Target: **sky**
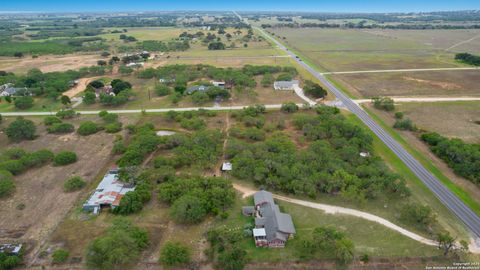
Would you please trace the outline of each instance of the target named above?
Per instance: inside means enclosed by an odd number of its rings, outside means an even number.
[[[0,0],[0,11],[5,12],[22,12],[26,11],[35,12],[86,12],[131,11],[159,11],[182,10],[210,10],[265,11],[301,11],[324,12],[409,12],[432,11],[471,10],[480,10],[480,0],[395,0],[318,0],[226,0],[222,1],[216,0],[109,0],[15,0]]]

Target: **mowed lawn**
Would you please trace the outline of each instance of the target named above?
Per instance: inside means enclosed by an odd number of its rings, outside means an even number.
[[[379,73],[347,74],[339,74],[331,75],[333,79],[346,87],[351,94],[357,97],[369,98],[376,96],[450,96],[454,97],[465,96],[480,96],[480,85],[477,83],[480,75],[480,70],[450,70],[448,71],[432,71],[410,72]]]
[[[423,33],[426,37],[421,39],[414,36],[409,36],[410,30],[385,31],[381,30],[337,29],[305,28],[301,29],[285,28],[277,28],[272,31],[281,38],[285,43],[293,49],[309,59],[321,69],[328,71],[339,71],[385,69],[422,68],[445,67],[453,67],[462,65],[454,61],[454,53],[447,51],[442,47],[438,46],[439,42],[427,41],[431,39],[440,38],[449,40],[450,45],[472,37],[472,32],[463,32],[457,34],[456,30],[440,31],[431,31]],[[453,32],[452,36],[449,31]]]

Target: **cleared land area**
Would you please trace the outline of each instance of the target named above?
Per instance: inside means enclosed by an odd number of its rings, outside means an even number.
[[[346,86],[348,91],[355,96],[368,98],[376,96],[480,96],[480,86],[477,81],[480,75],[480,70],[451,70],[449,71],[400,72],[386,73],[352,74],[340,74],[330,75],[335,80]]]
[[[38,138],[32,141],[25,141],[19,144],[10,143],[4,133],[0,133],[0,149],[4,150],[10,147],[20,147],[28,151],[34,151],[42,149],[47,149],[57,153],[61,151],[75,151],[78,157],[78,161],[70,165],[64,166],[53,166],[53,164],[31,169],[15,177],[16,190],[13,195],[0,201],[0,240],[10,240],[26,242],[28,247],[27,261],[37,254],[39,249],[42,244],[56,228],[80,197],[83,192],[66,193],[63,189],[63,182],[71,176],[79,176],[90,182],[94,180],[110,159],[110,155],[114,136],[103,132],[87,137],[80,136],[74,133],[62,135],[47,134],[45,128],[41,122],[43,118],[32,118],[38,125]],[[82,117],[71,121],[77,127],[80,121],[95,119],[91,117]],[[15,118],[8,118],[2,124],[2,128]]]
[[[0,57],[0,70],[22,74],[33,68],[37,68],[44,72],[66,71],[70,69],[75,70],[83,67],[87,67],[96,65],[98,60],[102,59],[99,54],[69,54],[65,55],[50,55],[38,56],[36,59],[29,56],[22,58],[4,57]]]
[[[455,54],[444,50],[450,46],[444,45],[440,46],[444,39],[448,39],[450,45],[472,37],[472,33],[468,31],[446,30],[434,30],[430,31],[416,30],[369,30],[351,29],[291,28],[274,28],[272,32],[281,37],[286,44],[308,58],[316,65],[324,71],[337,71],[410,68],[433,68],[462,66],[453,60]],[[417,38],[414,33],[422,33],[423,39]]]
[[[445,136],[453,138],[460,138],[465,141],[472,143],[480,143],[480,124],[475,122],[480,120],[480,102],[475,101],[473,102],[449,102],[427,103],[403,103],[397,104],[397,110],[405,113],[405,116],[411,118],[414,123],[421,129],[429,131],[437,132]]]

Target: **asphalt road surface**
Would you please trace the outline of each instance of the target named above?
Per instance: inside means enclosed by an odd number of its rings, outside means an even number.
[[[256,26],[255,28],[277,45],[281,49],[291,56],[297,63],[303,67],[324,84],[345,106],[349,110],[357,116],[401,159],[422,182],[435,194],[437,198],[459,218],[470,230],[476,238],[480,238],[480,217],[465,204],[433,175],[410,154],[380,126],[362,109],[351,99],[342,92],[320,73],[316,71],[310,66],[304,62],[296,55],[275,39]]]

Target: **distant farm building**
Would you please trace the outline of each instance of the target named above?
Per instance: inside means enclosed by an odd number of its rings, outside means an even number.
[[[100,211],[100,209],[105,207],[110,208],[114,208],[118,206],[122,197],[129,191],[133,191],[136,189],[133,185],[124,183],[118,180],[118,169],[112,169],[106,174],[100,183],[97,188],[87,201],[84,203],[83,208],[86,211],[90,211],[97,215]]]
[[[144,66],[144,63],[142,62],[137,62],[139,63],[131,62],[133,63],[129,63],[124,66],[134,68],[139,68]]]
[[[278,205],[275,204],[271,193],[264,190],[254,193],[254,206],[246,206],[242,208],[242,214],[255,217],[255,227],[253,230],[253,236],[257,247],[284,247],[287,240],[292,237],[296,232],[290,215],[280,212]]]
[[[299,87],[299,81],[297,80],[294,80],[290,81],[275,81],[274,84],[274,89],[277,90],[295,90],[295,87]]]
[[[95,93],[97,98],[102,94],[111,95],[111,96],[115,96],[115,94],[111,85],[108,85],[95,89]]]

